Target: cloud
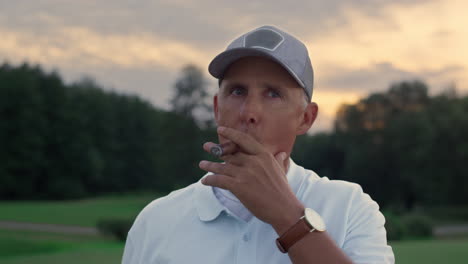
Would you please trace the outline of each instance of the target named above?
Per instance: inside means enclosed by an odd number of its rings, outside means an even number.
[[[399,68],[389,62],[381,62],[365,68],[348,68],[338,67],[327,69],[334,74],[327,74],[320,82],[320,86],[331,88],[335,91],[344,91],[357,93],[363,95],[370,92],[384,91],[388,89],[391,83],[406,80],[412,80],[417,79],[427,82],[433,89],[440,89],[444,87],[436,87],[448,85],[440,80],[450,80],[450,76],[457,73],[465,71],[464,67],[460,65],[452,65],[436,69],[425,69],[418,72],[414,72]]]
[[[145,100],[150,102],[158,108],[169,109],[169,100],[172,96],[174,82],[177,77],[177,72],[172,71],[159,67],[150,67],[143,69],[130,69],[115,67],[117,68],[99,68],[91,71],[96,72],[91,77],[96,79],[98,83],[107,89],[111,89],[121,93],[137,95]],[[79,75],[67,76],[68,80],[75,80],[81,77],[89,75],[89,70],[82,69]]]
[[[87,28],[75,27],[60,27],[50,31],[47,35],[38,34],[34,32],[28,32],[12,31],[0,26],[0,34],[2,38],[0,45],[0,56],[9,59],[28,60],[48,64],[53,64],[61,66],[65,64],[78,64],[91,66],[133,68],[142,68],[156,66],[160,66],[174,70],[178,69],[184,64],[192,62],[207,61],[207,56],[187,44],[174,40],[161,38],[157,35],[139,34],[124,35],[120,34],[100,34]]]
[[[63,1],[49,0],[35,1],[20,0],[16,1],[1,1],[0,10],[5,10],[3,24],[6,27],[20,30],[25,28],[40,31],[51,26],[50,21],[58,22],[65,27],[77,27],[90,28],[101,34],[118,33],[128,34],[137,32],[154,33],[163,38],[174,39],[195,44],[199,48],[216,49],[225,45],[227,41],[233,38],[240,33],[263,24],[275,24],[301,36],[326,32],[332,27],[348,24],[350,19],[346,12],[350,9],[357,10],[362,13],[378,17],[382,19],[385,9],[389,2],[381,0],[366,0],[344,1],[339,0],[319,1],[305,1],[295,2],[295,6],[286,1],[274,0],[265,3],[247,0],[231,1],[224,1],[206,0],[202,1],[174,0],[151,1],[147,0],[136,1],[116,0],[109,2],[84,0],[80,1],[67,0]],[[393,0],[392,5],[414,6],[431,0]]]
[[[306,40],[314,62],[319,65],[340,65],[344,67],[358,68],[382,62],[390,62],[398,67],[414,71],[418,71],[428,67],[445,67],[451,65],[465,65],[468,60],[468,53],[462,51],[468,44],[468,36],[464,28],[460,27],[465,16],[463,12],[468,5],[463,1],[455,0],[450,2],[444,1],[431,1],[424,4],[411,6],[389,5],[384,8],[384,20],[377,16],[366,16],[359,10],[349,8],[345,12],[348,24],[330,29],[327,34],[317,35],[310,35]]]

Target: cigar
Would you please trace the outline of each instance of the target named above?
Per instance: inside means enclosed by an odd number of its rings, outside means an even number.
[[[211,146],[210,153],[213,155],[217,157],[222,157],[220,156],[232,154],[238,151],[238,146],[230,141],[225,143],[216,145],[212,147]]]

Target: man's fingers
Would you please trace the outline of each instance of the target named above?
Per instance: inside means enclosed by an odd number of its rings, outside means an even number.
[[[262,145],[249,135],[240,131],[231,128],[225,127],[218,127],[217,132],[222,136],[230,140],[240,147],[242,150],[248,154],[258,154],[262,149]]]
[[[235,153],[230,155],[226,155],[219,157],[219,158],[227,163],[229,163],[237,166],[241,166],[247,163],[251,158],[249,155],[239,151]]]
[[[229,141],[222,144],[216,144],[212,142],[208,142],[203,145],[203,149],[207,152],[217,157],[219,157],[229,155],[236,153],[239,149],[239,147],[234,143],[230,141]]]
[[[199,167],[204,170],[208,172],[211,172],[217,174],[221,174],[226,175],[228,176],[233,175],[233,165],[226,163],[225,164],[221,163],[206,161],[204,160],[199,163]]]
[[[216,174],[212,174],[206,176],[201,180],[202,184],[210,186],[217,187],[228,190],[232,191],[232,187],[234,182],[233,178],[225,175]]]
[[[210,153],[211,148],[217,145],[218,144],[216,144],[212,142],[207,142],[203,144],[203,148],[206,152]]]

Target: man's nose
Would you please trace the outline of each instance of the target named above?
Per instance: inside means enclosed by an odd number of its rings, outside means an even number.
[[[241,120],[247,124],[257,124],[260,120],[262,108],[261,104],[259,99],[253,96],[247,96],[245,99],[243,104],[240,110]]]

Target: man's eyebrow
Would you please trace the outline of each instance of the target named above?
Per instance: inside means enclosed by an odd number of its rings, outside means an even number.
[[[246,88],[249,86],[239,81],[230,81],[226,83],[225,88],[231,88],[235,87],[240,88]],[[263,87],[269,89],[278,90],[282,90],[285,88],[280,85],[268,82],[264,82],[260,85]]]
[[[264,82],[263,84],[262,82],[262,86],[263,86],[269,89],[280,90],[284,89],[283,88],[282,86],[276,84],[268,83]]]
[[[248,86],[240,82],[236,81],[231,81],[227,83],[226,86],[227,88],[236,87],[244,88]]]

